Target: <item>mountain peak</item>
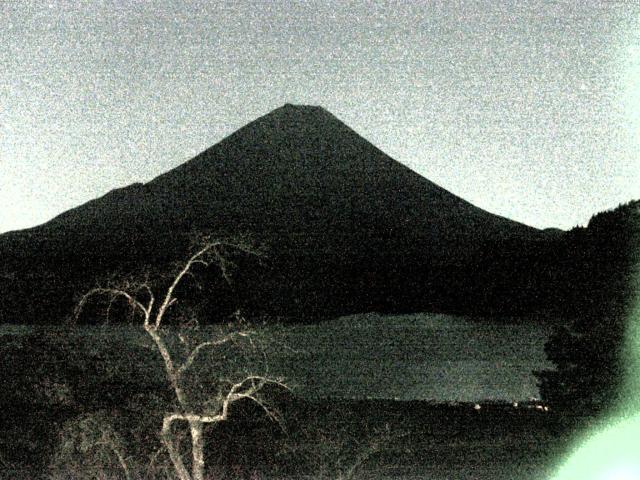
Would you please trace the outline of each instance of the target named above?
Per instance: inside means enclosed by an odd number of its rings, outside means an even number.
[[[318,105],[299,104],[285,103],[280,109],[298,110],[305,111],[325,111],[327,110]]]
[[[275,117],[273,116],[280,118],[304,120],[306,122],[314,118],[318,119],[322,118],[326,121],[330,118],[334,121],[339,120],[331,112],[319,105],[296,104],[286,103],[284,105],[274,110],[265,116],[266,118]]]

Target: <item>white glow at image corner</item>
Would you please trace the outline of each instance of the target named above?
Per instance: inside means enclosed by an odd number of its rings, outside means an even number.
[[[634,310],[629,316],[629,322],[626,335],[628,369],[626,383],[631,396],[624,409],[620,409],[617,414],[611,417],[604,428],[596,430],[583,439],[580,446],[567,460],[553,480],[640,480],[640,413],[635,400],[635,393],[639,387],[638,380],[640,373],[640,304],[636,304]]]
[[[604,473],[601,480],[640,480],[640,467],[636,465],[628,466],[630,465],[621,465],[613,468]]]

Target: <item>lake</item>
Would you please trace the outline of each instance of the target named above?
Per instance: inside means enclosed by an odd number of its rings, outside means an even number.
[[[492,400],[520,401],[539,397],[538,389],[532,371],[553,367],[542,350],[551,328],[543,322],[510,323],[472,320],[467,317],[425,313],[406,315],[383,315],[371,313],[343,317],[310,325],[297,325],[278,328],[278,345],[267,352],[270,374],[283,376],[294,392],[309,399],[324,397],[446,401],[450,402]],[[122,325],[103,327],[81,327],[87,334],[101,336],[100,348],[122,348],[123,334],[130,341],[144,334],[139,327]],[[30,332],[31,326],[2,325],[0,334]],[[140,342],[132,342],[133,348]]]
[[[448,315],[430,314],[394,315],[360,314],[312,325],[291,327],[285,334],[285,342],[300,352],[280,352],[279,362],[273,363],[304,395],[313,397],[378,398],[409,400],[460,401],[499,400],[518,401],[538,397],[539,393],[532,371],[553,367],[544,354],[544,344],[550,332],[550,326],[540,323],[510,324],[472,321],[467,318]]]

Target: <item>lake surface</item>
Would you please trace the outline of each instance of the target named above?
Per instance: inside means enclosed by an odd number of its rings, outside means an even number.
[[[532,371],[553,367],[545,356],[543,348],[551,327],[543,323],[506,324],[498,322],[473,321],[465,317],[435,314],[389,315],[359,314],[311,325],[299,325],[278,328],[278,345],[267,350],[270,374],[283,376],[294,392],[304,397],[375,398],[408,400],[463,401],[498,400],[519,401],[538,397],[539,393]],[[122,325],[105,327],[82,327],[89,335],[102,337],[101,348],[138,348],[140,343],[136,337],[146,336],[140,327]],[[4,325],[0,327],[0,334],[28,332],[31,327]],[[157,374],[162,375],[159,365]]]
[[[286,334],[286,342],[300,352],[281,352],[280,361],[274,365],[307,396],[355,398],[393,398],[405,400],[472,401],[487,399],[517,401],[538,397],[539,393],[532,371],[553,367],[544,354],[544,345],[550,332],[550,326],[539,323],[513,324],[479,322],[456,316],[431,314],[394,315],[360,314],[313,325],[292,327]]]

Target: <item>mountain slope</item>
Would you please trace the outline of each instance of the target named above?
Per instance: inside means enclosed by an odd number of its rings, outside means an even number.
[[[0,236],[0,249],[7,271],[23,280],[23,291],[52,290],[46,297],[56,297],[60,307],[47,310],[61,316],[70,303],[70,290],[82,288],[95,277],[123,270],[134,270],[145,264],[162,265],[184,257],[188,237],[194,232],[207,232],[222,236],[247,235],[269,247],[271,268],[258,270],[238,287],[242,301],[277,313],[321,315],[367,310],[468,309],[460,301],[479,288],[472,266],[486,260],[487,251],[496,252],[504,245],[533,245],[548,236],[543,232],[481,210],[408,169],[373,146],[330,113],[319,107],[285,105],[245,126],[195,158],[145,184],[133,184],[71,210],[38,227]],[[4,308],[2,320],[10,319],[12,312]],[[485,299],[485,307],[496,299]],[[19,300],[11,308],[19,308]]]

